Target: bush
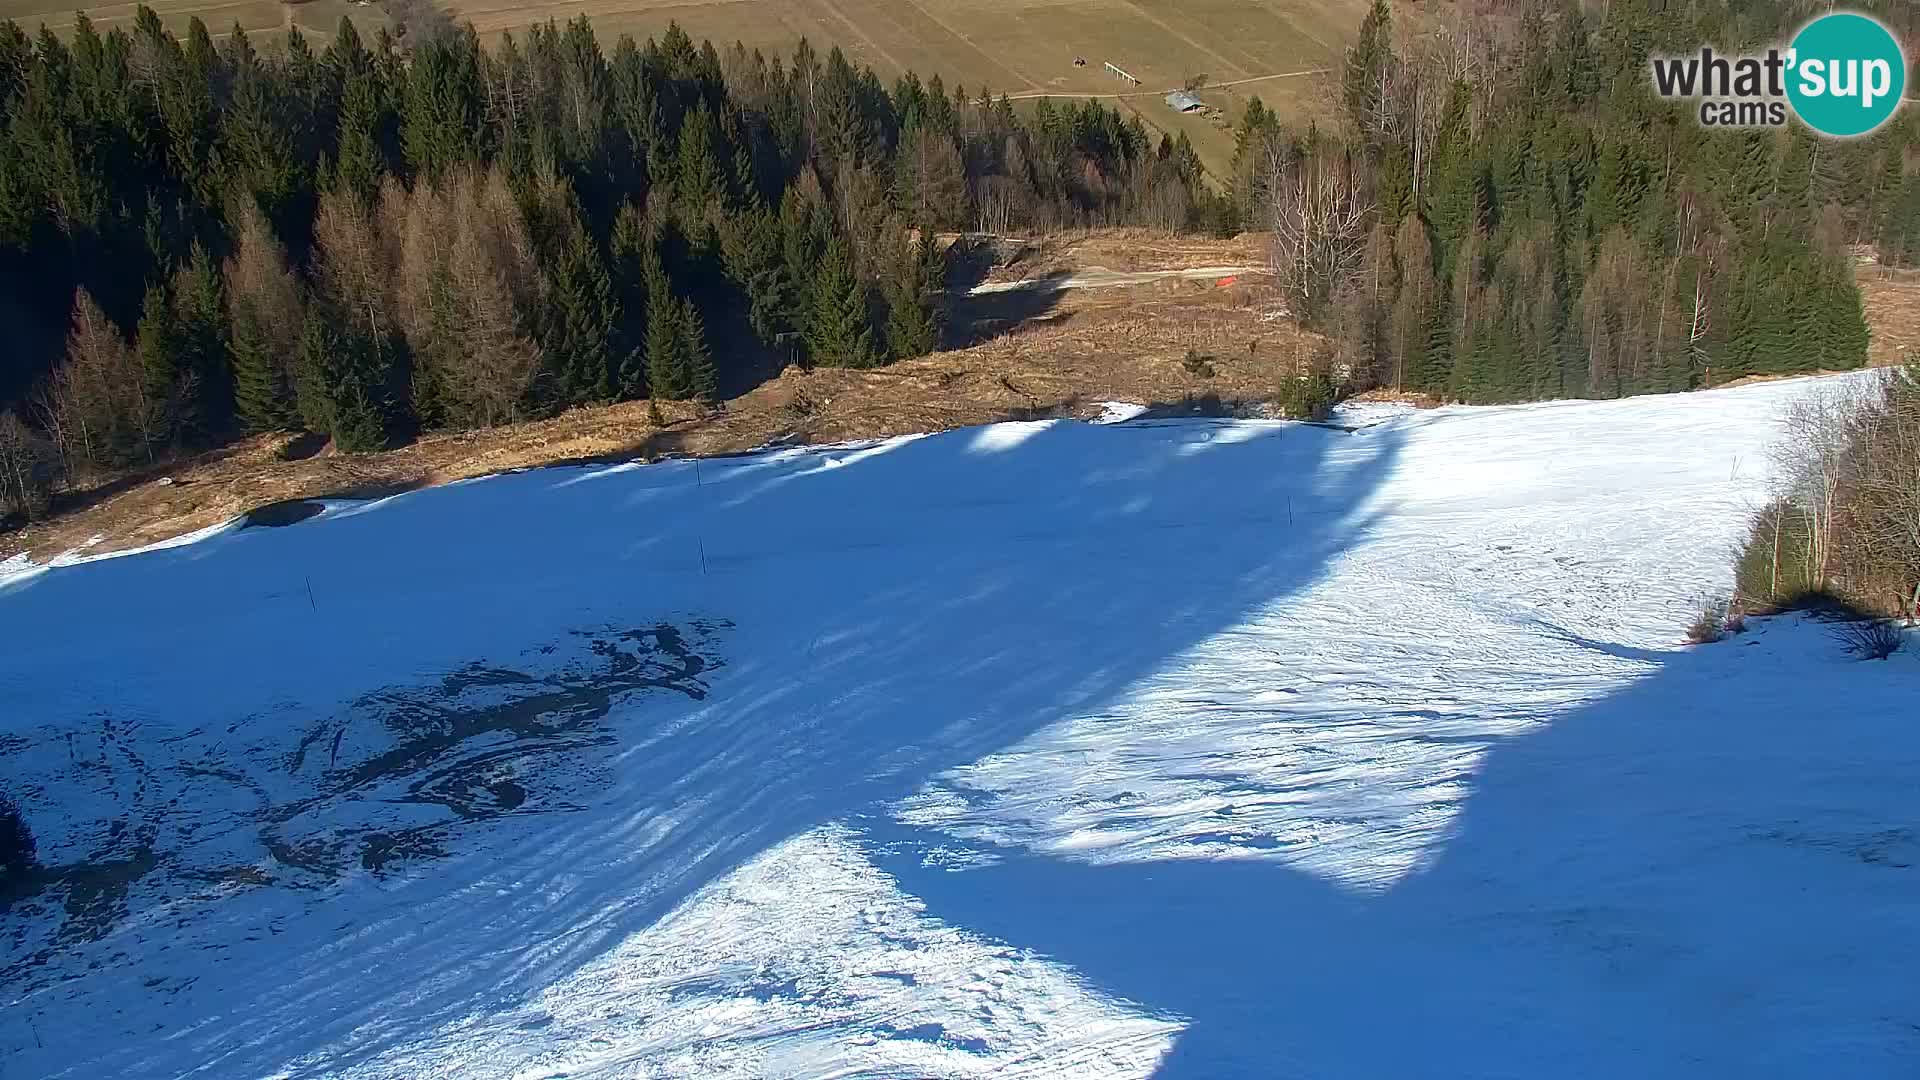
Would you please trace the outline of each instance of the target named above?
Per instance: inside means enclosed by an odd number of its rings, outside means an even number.
[[[1334,376],[1334,358],[1330,348],[1322,346],[1309,361],[1304,372],[1283,379],[1277,397],[1278,403],[1289,418],[1316,421],[1324,421],[1340,396],[1340,385]]]
[[[1865,619],[1841,624],[1833,629],[1832,634],[1850,654],[1860,659],[1885,660],[1902,648],[1905,639],[1902,631],[1890,621],[1879,619]]]
[[[1213,378],[1217,373],[1211,361],[1212,357],[1190,348],[1181,362],[1184,370],[1191,374],[1204,378]]]
[[[1702,644],[1720,641],[1728,634],[1727,606],[1724,600],[1708,600],[1687,630],[1687,641],[1696,644]]]
[[[17,806],[0,794],[0,884],[22,877],[37,866],[35,841]]]

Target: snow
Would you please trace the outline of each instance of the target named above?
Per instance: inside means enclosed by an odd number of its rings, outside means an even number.
[[[0,1037],[9,1076],[548,1077],[1893,1076],[1920,1068],[1920,835],[1919,656],[1853,662],[1818,624],[1782,617],[1713,647],[1678,644],[1702,597],[1727,586],[1730,552],[1762,494],[1779,413],[1806,381],[1620,402],[1376,411],[1357,432],[1262,421],[1038,422],[708,461],[534,470],[326,510],[287,528],[224,526],[133,554],[0,564],[0,785],[21,801],[52,871],[45,890],[0,912]]]
[[[1147,411],[1147,406],[1135,403],[1116,401],[1100,402],[1101,413],[1089,422],[1097,424],[1106,424],[1123,423],[1138,417]]]

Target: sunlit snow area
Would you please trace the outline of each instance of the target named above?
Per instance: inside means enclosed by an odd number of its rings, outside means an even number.
[[[620,1077],[1890,1077],[1920,1072],[1920,658],[1853,661],[1817,622],[1783,615],[1718,645],[1680,644],[1766,493],[1780,411],[1814,381],[1612,402],[1350,411],[1332,425],[1161,418],[1113,403],[1098,422],[1047,421],[721,459],[531,470],[363,503],[326,502],[286,527],[231,526],[141,553],[0,565],[0,787],[19,801],[47,867],[32,893],[0,912],[0,1077]]]

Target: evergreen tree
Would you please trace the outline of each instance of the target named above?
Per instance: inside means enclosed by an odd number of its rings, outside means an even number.
[[[790,328],[795,309],[794,286],[782,253],[782,232],[779,218],[766,207],[757,204],[730,219],[728,231],[724,234],[722,248],[729,277],[747,297],[750,323],[761,341],[771,345]]]
[[[717,398],[717,372],[707,342],[704,322],[691,300],[681,300],[679,308],[676,330],[679,336],[678,348],[684,373],[684,389],[688,397],[704,402],[714,402]]]
[[[657,257],[651,235],[639,211],[628,204],[617,215],[611,243],[617,309],[621,316],[615,328],[616,385],[620,397],[630,399],[646,396],[648,355],[647,318],[653,306],[648,292],[654,276],[648,271]]]
[[[181,336],[172,305],[163,287],[155,283],[147,289],[136,333],[136,351],[143,374],[146,400],[143,437],[150,451],[156,445],[166,442],[180,425],[191,422],[192,417],[185,412],[191,402],[190,371],[181,356]]]
[[[383,142],[391,113],[371,55],[365,50],[351,21],[343,15],[334,42],[325,59],[339,87],[340,100],[331,181],[334,188],[352,193],[363,201],[371,201],[387,168]]]
[[[383,366],[376,346],[363,331],[328,317],[318,304],[309,313],[300,341],[299,363],[309,390],[301,404],[308,426],[328,434],[336,448],[349,454],[384,449],[388,437]]]
[[[236,409],[242,430],[253,433],[277,430],[286,426],[291,420],[291,392],[274,351],[273,342],[267,330],[252,311],[241,311],[233,320],[229,346],[234,374]]]
[[[1391,61],[1391,12],[1386,0],[1374,0],[1363,20],[1357,41],[1346,53],[1343,77],[1343,101],[1355,130],[1364,133],[1373,131],[1375,118],[1385,103],[1381,99],[1382,75]]]
[[[210,444],[230,432],[234,412],[232,376],[229,364],[227,330],[229,323],[220,273],[205,249],[196,244],[189,263],[176,274],[173,289],[182,365],[190,377],[190,402],[182,406],[182,431],[198,442]]]
[[[577,404],[605,400],[613,396],[616,371],[614,351],[620,314],[611,280],[595,245],[576,213],[568,212],[565,238],[550,275],[545,297],[545,324],[541,342],[553,375],[560,404]]]
[[[683,327],[683,314],[657,250],[650,250],[645,268],[647,307],[645,335],[646,380],[651,396],[658,399],[685,400],[695,393],[693,375],[689,367],[690,360],[684,349],[688,337]]]
[[[811,307],[816,277],[834,231],[832,219],[819,194],[819,183],[810,172],[803,171],[801,180],[788,188],[783,197],[780,210],[783,252],[789,279],[796,283],[795,316]]]
[[[820,365],[859,368],[873,367],[876,359],[867,307],[867,287],[854,273],[850,254],[843,241],[836,236],[829,245],[815,280],[803,332],[813,362]]]
[[[886,330],[888,348],[893,359],[905,359],[927,354],[938,347],[940,327],[936,304],[940,293],[943,266],[930,226],[922,226],[916,239],[904,244],[886,280],[885,296],[888,315]]]

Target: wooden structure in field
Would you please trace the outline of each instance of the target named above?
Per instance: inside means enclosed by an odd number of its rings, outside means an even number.
[[[1140,86],[1140,80],[1111,62],[1104,62],[1104,66],[1107,71],[1118,78],[1125,80],[1135,87]]]

